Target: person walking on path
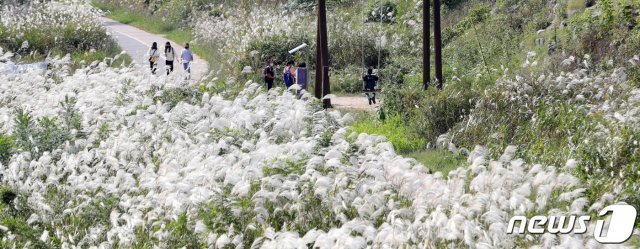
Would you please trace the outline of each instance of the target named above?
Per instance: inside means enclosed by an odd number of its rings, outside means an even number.
[[[174,69],[174,61],[176,57],[175,50],[171,46],[170,42],[167,41],[165,45],[165,49],[164,52],[167,69],[167,75],[169,75]]]
[[[298,65],[298,67],[295,72],[297,84],[298,84],[300,88],[298,91],[298,98],[302,98],[302,92],[305,91],[306,93],[307,83],[308,83],[307,76],[307,72],[306,63],[303,62]]]
[[[154,73],[155,75],[157,68],[157,61],[159,60],[160,54],[158,50],[158,47],[156,42],[153,42],[148,52],[147,51],[148,59],[148,60],[150,64],[150,69],[153,75]]]
[[[368,74],[363,77],[365,94],[368,99],[369,103],[369,105],[376,104],[376,98],[375,100],[376,94],[376,89],[377,81],[379,80],[379,76],[373,75],[373,71],[370,67],[370,69],[368,69],[367,73]]]
[[[284,69],[283,74],[284,83],[287,89],[292,86],[295,82],[295,70],[293,66],[294,62],[292,61],[289,62],[288,61]]]
[[[189,43],[186,43],[185,45],[185,49],[183,50],[181,54],[181,58],[183,66],[183,68],[186,72],[187,74],[186,79],[190,79],[191,77],[191,69],[190,67],[193,60],[193,54],[191,50],[189,48]]]
[[[273,86],[273,85],[275,77],[275,72],[273,67],[274,65],[272,58],[267,61],[267,64],[263,70],[263,74],[265,83],[267,89],[267,93]]]

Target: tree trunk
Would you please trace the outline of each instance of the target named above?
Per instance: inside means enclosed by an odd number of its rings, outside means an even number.
[[[321,99],[322,97],[322,79],[323,75],[322,66],[322,49],[320,37],[320,29],[318,24],[318,26],[316,38],[316,71],[315,78],[314,93],[316,98]]]
[[[329,62],[328,39],[327,35],[326,14],[326,0],[319,0],[318,11],[318,19],[319,43],[321,58],[321,66],[319,67],[322,71],[321,74],[322,96],[323,98],[331,93],[330,89],[329,70]],[[323,108],[331,108],[331,99],[323,99]]]
[[[441,18],[440,14],[441,4],[441,0],[434,0],[434,33],[435,43],[434,41],[435,49],[435,63],[436,77],[437,85],[438,89],[442,89],[444,78],[443,80],[442,67],[442,48],[441,25],[441,21],[440,23]]]
[[[424,0],[423,5],[423,85],[425,90],[427,90],[429,86],[430,82],[430,65],[431,67],[430,58],[430,7],[429,0]]]

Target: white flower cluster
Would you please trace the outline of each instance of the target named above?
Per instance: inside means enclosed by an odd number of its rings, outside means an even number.
[[[622,180],[627,185],[617,184],[612,187],[615,192],[632,191],[638,187],[638,183],[626,180],[637,178],[640,174],[636,163],[623,158],[633,158],[637,150],[637,135],[640,131],[640,90],[633,86],[634,82],[629,80],[626,72],[638,68],[613,67],[611,71],[594,71],[592,67],[590,57],[578,58],[572,56],[557,65],[571,71],[548,75],[518,75],[513,79],[506,77],[502,79],[482,98],[476,103],[476,107],[472,110],[465,128],[454,132],[462,133],[470,131],[486,131],[491,124],[514,123],[506,113],[512,113],[525,123],[517,127],[519,136],[528,136],[527,132],[540,132],[544,129],[549,129],[549,134],[560,134],[567,137],[565,151],[561,154],[562,160],[574,159],[580,167],[579,172],[590,176],[594,174],[607,176],[609,178],[588,177],[588,181]],[[536,143],[554,142],[552,137],[545,137]],[[496,138],[500,134],[494,133],[491,138]],[[624,66],[636,67],[630,63]],[[601,162],[598,158],[603,158],[606,162]]]
[[[79,1],[48,1],[44,2],[35,2],[30,4],[17,6],[9,4],[4,5],[0,7],[0,26],[2,26],[11,33],[18,36],[10,38],[22,39],[25,31],[34,29],[53,30],[64,28],[73,27],[76,29],[68,32],[76,32],[81,30],[88,32],[99,32],[104,30],[99,21],[99,13],[92,7]]]
[[[240,9],[235,13],[229,13],[220,17],[210,17],[203,14],[194,25],[194,33],[198,41],[203,42],[210,42],[221,45],[218,48],[221,54],[229,54],[236,55],[236,57],[229,58],[229,65],[240,59],[247,49],[250,41],[259,40],[269,36],[278,35],[286,35],[291,36],[309,34],[315,34],[315,19],[309,12],[303,11],[293,13],[274,8],[259,8],[254,11],[249,11]]]
[[[469,155],[469,167],[452,171],[447,178],[440,173],[430,174],[426,168],[414,160],[397,155],[384,137],[354,133],[345,125],[352,117],[322,110],[311,102],[302,101],[287,93],[266,95],[258,84],[248,83],[245,90],[233,101],[206,94],[171,103],[165,98],[177,89],[187,90],[163,77],[157,78],[130,68],[113,69],[102,63],[94,68],[82,69],[58,82],[52,82],[40,75],[0,75],[0,98],[0,122],[5,125],[1,130],[12,130],[12,108],[28,106],[36,117],[56,115],[59,101],[70,95],[75,97],[88,137],[68,143],[62,148],[34,159],[26,152],[14,155],[9,164],[1,166],[2,182],[28,195],[28,205],[35,211],[29,222],[54,224],[56,231],[43,231],[42,241],[48,244],[50,235],[59,238],[64,247],[110,246],[130,246],[142,239],[136,232],[143,228],[159,247],[176,235],[169,224],[186,214],[189,227],[207,247],[242,246],[273,248],[328,248],[473,247],[477,248],[518,247],[548,248],[554,246],[566,248],[599,248],[589,233],[582,235],[563,235],[525,236],[507,235],[506,226],[512,215],[537,214],[585,214],[589,208],[578,179],[558,168],[528,164],[514,158],[515,148],[509,147],[499,160],[488,159],[486,149],[478,147]],[[85,231],[79,232],[64,217],[92,216],[92,203],[107,195],[117,196],[117,204],[103,220],[94,220]],[[103,123],[108,123],[112,130],[107,138],[93,146]],[[48,200],[46,196],[51,187],[67,195],[69,200]],[[604,196],[594,209],[613,202],[612,196]],[[227,210],[221,215],[203,215],[213,210]]]

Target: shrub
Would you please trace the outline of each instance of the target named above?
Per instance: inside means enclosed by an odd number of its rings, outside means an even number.
[[[567,10],[571,13],[583,10],[586,8],[586,1],[584,0],[569,0],[567,4]]]
[[[407,58],[403,58],[398,56],[390,59],[387,65],[383,68],[381,68],[378,74],[381,78],[381,82],[389,82],[388,88],[392,88],[396,89],[404,84],[406,80],[407,76],[411,76],[411,72],[418,71],[421,69],[415,67],[416,65],[421,66],[421,64],[413,63]]]
[[[470,11],[468,15],[453,27],[445,27],[442,35],[444,44],[448,43],[455,38],[461,35],[473,26],[478,24],[486,20],[489,16],[491,9],[489,6],[484,5],[480,5]]]
[[[75,106],[76,102],[75,98],[66,96],[64,101],[60,103],[62,121],[60,122],[57,116],[51,117],[45,116],[41,118],[34,118],[29,111],[22,108],[17,108],[14,113],[15,130],[13,136],[15,139],[15,146],[25,152],[30,152],[33,158],[37,159],[45,152],[50,152],[60,147],[65,141],[69,141],[86,136],[82,130],[82,119]]]
[[[457,7],[459,4],[469,1],[467,0],[443,0],[442,3],[445,6],[450,9]]]
[[[85,134],[82,130],[82,117],[79,113],[78,109],[76,108],[77,98],[73,97],[65,96],[65,100],[59,103],[62,109],[60,115],[63,119],[64,128],[71,134],[72,131],[76,133],[76,137],[84,137]]]
[[[385,136],[394,146],[395,149],[400,153],[406,153],[424,149],[426,145],[426,140],[417,134],[415,132],[410,125],[406,123],[402,117],[398,115],[394,115],[389,117],[382,121],[376,118],[370,116],[359,119],[352,124],[356,132],[361,133],[376,134]]]
[[[32,154],[36,159],[46,151],[52,151],[57,148],[61,145],[71,137],[68,131],[59,126],[57,117],[50,118],[46,116],[39,119],[37,123],[38,127],[36,129],[32,134],[33,139],[36,141],[35,145],[32,150]]]
[[[318,1],[316,0],[288,0],[285,6],[285,8],[286,8],[290,10],[300,9],[304,9],[308,10],[313,8],[317,6]],[[326,4],[328,9],[338,8],[339,7],[344,7],[353,3],[352,1],[348,0],[327,0]]]
[[[110,38],[98,20],[98,14],[89,7],[81,5],[66,5],[58,3],[38,3],[27,5],[10,5],[0,11],[0,15],[10,17],[0,23],[0,45],[12,51],[27,54],[34,52],[44,55],[51,51],[63,54],[81,51],[89,51],[93,49],[97,51],[113,51],[117,46],[114,41]]]
[[[95,148],[99,147],[101,142],[106,140],[109,136],[111,132],[109,125],[109,123],[105,122],[100,127],[98,131],[97,137],[94,141],[93,143],[93,147]]]
[[[298,46],[303,43],[310,44],[310,40],[303,36],[288,37],[284,35],[274,35],[266,38],[252,41],[247,50],[248,52],[244,59],[240,61],[240,66],[250,66],[257,68],[264,65],[267,59],[271,58],[277,63],[282,64],[296,59],[294,56],[288,53],[289,50]],[[315,48],[307,48],[311,51],[315,51]],[[308,67],[311,66],[312,62],[308,62]]]
[[[376,22],[391,23],[395,22],[397,12],[397,8],[395,3],[388,1],[375,1],[369,8],[367,19],[368,22]]]
[[[436,140],[438,136],[447,132],[465,118],[474,104],[474,94],[468,90],[459,90],[452,88],[448,88],[443,91],[436,91],[434,86],[431,91],[427,91],[426,95],[419,99],[416,104],[417,107],[410,111],[410,120],[417,133],[431,142]]]
[[[342,69],[350,65],[356,65],[361,67],[364,59],[364,66],[371,68],[378,68],[378,64],[382,68],[387,66],[391,52],[385,47],[380,48],[376,43],[376,40],[380,39],[377,35],[377,27],[373,30],[368,30],[363,38],[344,31],[348,27],[334,27],[336,31],[332,31],[329,35],[331,38],[329,41],[330,63],[333,69]]]
[[[577,74],[564,74],[560,77],[539,78],[523,77],[515,81],[501,80],[494,88],[489,90],[480,98],[469,116],[452,130],[450,136],[457,145],[468,147],[478,144],[486,146],[492,151],[499,151],[509,145],[520,145],[518,156],[528,161],[561,166],[571,158],[578,160],[573,172],[578,177],[589,184],[585,195],[592,201],[611,189],[613,181],[620,186],[624,196],[634,196],[637,186],[640,152],[637,140],[638,128],[633,123],[617,122],[608,112],[625,112],[626,107],[618,106],[615,110],[599,109],[600,105],[609,106],[602,103],[614,100],[626,101],[629,87],[618,71],[612,75],[604,74],[593,78]],[[606,97],[595,97],[593,93],[601,92],[614,84],[619,90]],[[573,85],[569,90],[568,84]],[[607,82],[603,84],[595,82]]]
[[[16,146],[24,151],[32,151],[33,146],[32,137],[32,133],[34,129],[35,123],[32,116],[26,109],[19,108],[14,111],[15,115],[14,121],[16,125],[14,133],[14,137],[16,138]]]
[[[161,89],[157,89],[160,93],[154,92],[154,101],[158,101],[162,103],[169,103],[170,108],[174,108],[178,104],[181,102],[196,103],[197,99],[198,99],[204,94],[196,89],[184,88],[180,88]]]
[[[362,93],[363,88],[362,73],[362,68],[358,68],[353,66],[350,66],[344,69],[333,71],[331,77],[331,86],[333,92],[338,92],[354,94],[358,94]]]
[[[0,133],[0,163],[5,166],[8,164],[10,159],[13,152],[14,142],[13,137]]]
[[[408,154],[407,156],[414,158],[419,162],[423,164],[433,173],[440,172],[446,177],[450,171],[454,170],[462,166],[467,159],[465,155],[459,154],[457,155],[451,152],[442,150],[428,150]]]

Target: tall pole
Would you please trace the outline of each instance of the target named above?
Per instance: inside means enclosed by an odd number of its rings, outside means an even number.
[[[320,31],[319,26],[317,30],[316,41],[316,70],[315,79],[314,94],[316,98],[321,99],[322,97],[322,80],[323,74],[322,67],[323,69],[322,62],[322,48],[320,38]]]
[[[430,23],[430,5],[429,0],[424,0],[423,3],[423,85],[425,90],[428,89],[430,82]]]
[[[435,43],[434,41],[435,49],[435,63],[436,77],[437,85],[438,89],[442,89],[443,84],[442,63],[442,43],[440,15],[441,4],[441,0],[434,0],[434,33]]]
[[[327,30],[326,19],[326,0],[319,0],[318,11],[318,27],[320,42],[319,44],[321,56],[321,62],[322,78],[321,82],[322,86],[322,96],[323,98],[331,93],[330,89],[329,70],[329,58]],[[323,99],[323,108],[331,108],[331,99]]]

